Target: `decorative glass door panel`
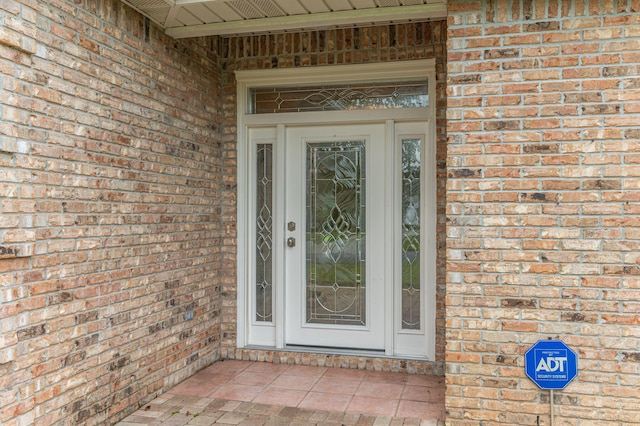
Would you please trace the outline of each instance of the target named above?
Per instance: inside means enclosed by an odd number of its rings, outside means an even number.
[[[421,217],[420,213],[421,199],[421,171],[422,167],[421,152],[422,141],[417,138],[401,138],[401,145],[402,158],[401,165],[402,176],[401,209],[401,250],[402,302],[402,329],[412,329],[419,330],[421,326],[421,315],[422,311],[420,263],[421,231]]]
[[[435,280],[435,174],[433,166],[435,162],[435,151],[433,146],[426,143],[427,130],[423,122],[397,123],[395,127],[395,144],[397,163],[395,175],[394,208],[396,212],[393,219],[395,240],[394,249],[395,266],[394,271],[394,297],[396,320],[394,338],[394,353],[417,356],[432,353],[434,349],[432,336],[435,328],[435,294],[433,284]]]
[[[256,144],[256,216],[255,220],[256,272],[255,284],[256,298],[255,321],[262,322],[273,322],[273,305],[272,301],[273,287],[273,161],[273,144]]]
[[[287,220],[296,224],[296,230],[287,232],[286,266],[285,339],[287,344],[296,345],[384,350],[384,257],[381,249],[384,241],[384,153],[385,127],[382,123],[368,126],[356,125],[305,127],[289,128],[286,134],[286,210]]]
[[[340,141],[328,143],[307,143],[306,216],[306,257],[306,288],[307,296],[306,323],[354,325],[366,326],[366,296],[365,221],[366,215],[365,192],[365,140],[355,141]]]

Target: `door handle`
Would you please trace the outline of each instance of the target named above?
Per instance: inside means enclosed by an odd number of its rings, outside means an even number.
[[[294,237],[291,237],[287,238],[287,246],[291,248],[295,247],[296,243],[296,241]]]

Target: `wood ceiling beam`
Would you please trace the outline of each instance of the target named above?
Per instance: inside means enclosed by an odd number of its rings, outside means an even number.
[[[348,26],[373,24],[387,22],[399,22],[444,19],[447,15],[447,7],[445,3],[436,3],[432,4],[396,7],[387,7],[341,11],[256,19],[179,27],[172,27],[165,30],[166,34],[176,39],[214,35],[232,36],[230,35],[275,32]]]

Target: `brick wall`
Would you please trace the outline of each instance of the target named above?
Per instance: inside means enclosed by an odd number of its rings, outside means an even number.
[[[549,391],[541,391],[524,376],[523,353],[539,339],[561,338],[579,354],[579,374],[576,380],[555,396],[556,421],[568,425],[637,424],[640,418],[639,392],[640,382],[640,141],[640,1],[516,1],[497,0],[491,1],[449,1],[448,52],[447,313],[447,407],[452,425],[503,424],[534,425],[550,423]]]
[[[220,71],[215,54],[217,39],[177,42],[164,37],[159,29],[118,1],[0,1],[0,425],[109,424],[219,357],[219,275],[227,230],[219,200],[234,189],[226,186],[221,140]]]
[[[445,22],[425,22],[419,23],[317,31],[224,38],[221,48],[222,64],[224,70],[225,116],[225,152],[231,157],[235,156],[236,142],[236,84],[233,72],[237,70],[281,68],[384,62],[417,59],[436,59],[437,124],[438,248],[437,271],[437,333],[436,356],[437,363],[420,367],[415,371],[443,373],[444,341],[445,209],[446,149],[446,59],[445,55],[446,27]],[[222,353],[224,357],[250,359],[274,359],[278,362],[283,362],[326,363],[326,355],[316,355],[312,360],[294,353],[289,360],[284,353],[277,353],[236,350],[236,287],[234,262],[227,270],[228,278],[223,282],[222,335]],[[380,369],[396,369],[391,362],[382,363],[361,357],[360,365],[381,365]],[[353,357],[346,357],[338,361],[328,361],[333,365],[359,365]]]

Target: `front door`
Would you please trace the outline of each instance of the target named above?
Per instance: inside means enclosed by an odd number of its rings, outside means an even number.
[[[386,356],[404,356],[435,359],[436,188],[435,109],[435,62],[431,61],[411,61],[394,63],[329,67],[238,71],[237,242],[237,287],[226,281],[223,291],[237,292],[237,344],[242,348],[267,348],[299,350],[303,347],[356,351],[383,351]],[[223,321],[231,338],[236,329]],[[227,312],[236,307],[229,302]]]
[[[384,350],[385,305],[384,288],[385,162],[385,124],[375,124],[293,127],[286,129],[285,146],[285,217],[287,223],[285,257],[285,344],[292,345],[353,349]]]

